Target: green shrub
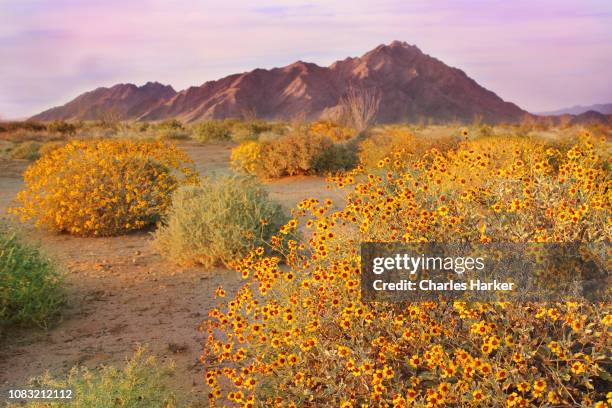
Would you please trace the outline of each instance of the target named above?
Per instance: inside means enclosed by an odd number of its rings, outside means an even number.
[[[134,125],[136,131],[139,132],[146,132],[151,126],[152,125],[148,122],[136,122]]]
[[[63,135],[73,135],[76,133],[77,127],[73,124],[63,121],[59,120],[55,120],[47,125],[47,131],[52,132],[59,133]]]
[[[195,125],[193,130],[195,139],[203,143],[218,141],[227,141],[231,139],[231,130],[234,124],[234,121],[228,120],[209,120]]]
[[[170,129],[177,130],[184,130],[185,128],[183,124],[179,120],[175,119],[168,119],[163,121],[159,122],[154,125],[156,129],[161,130],[166,130]]]
[[[21,159],[33,161],[40,157],[40,151],[42,144],[38,142],[34,141],[26,141],[15,146],[10,152],[11,158],[16,159]]]
[[[45,327],[58,312],[64,299],[61,289],[61,276],[52,261],[41,254],[37,248],[25,244],[13,234],[0,228],[0,328],[12,325]]]
[[[189,138],[189,134],[186,128],[181,122],[176,119],[170,119],[161,122],[156,125],[155,126],[157,138],[163,140],[183,140]]]
[[[175,192],[170,210],[162,225],[155,234],[155,243],[161,254],[169,260],[184,265],[199,264],[209,267],[220,265],[230,266],[231,259],[239,259],[255,247],[263,246],[286,220],[280,205],[270,200],[266,191],[251,178],[237,177],[226,177],[213,181],[205,182],[198,186],[185,186]]]
[[[356,150],[353,146],[346,144],[334,144],[322,152],[314,159],[313,167],[315,174],[336,173],[334,172],[345,171],[354,168],[358,162]]]
[[[287,126],[282,123],[267,122],[262,120],[252,120],[254,121],[242,122],[238,122],[233,125],[231,131],[231,137],[233,141],[240,142],[257,140],[261,140],[261,136],[267,133],[281,135],[285,133]]]
[[[32,132],[41,132],[47,130],[47,126],[43,123],[39,122],[27,121],[22,122],[16,121],[11,122],[0,122],[0,133],[7,132],[13,132],[17,130],[24,130]]]
[[[57,379],[48,374],[32,379],[30,383],[30,388],[43,389],[73,389],[73,399],[61,401],[57,400],[52,402],[40,401],[30,402],[29,407],[38,408],[64,407],[69,408],[169,408],[179,406],[177,398],[167,385],[168,379],[173,375],[174,367],[172,363],[160,365],[153,356],[146,357],[144,348],[139,348],[131,359],[127,361],[124,367],[120,369],[112,366],[103,366],[95,370],[90,370],[85,367],[73,367],[66,379]],[[19,405],[13,404],[15,408]]]
[[[14,147],[8,150],[11,158],[16,159],[34,161],[48,153],[58,148],[62,147],[65,143],[54,141],[47,142],[27,141],[18,144]]]
[[[158,135],[157,138],[161,140],[186,140],[190,138],[190,137],[188,132],[184,130],[172,129],[167,129],[169,130],[164,130],[158,131]]]

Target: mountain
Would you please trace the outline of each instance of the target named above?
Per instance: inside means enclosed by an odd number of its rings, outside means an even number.
[[[606,125],[611,123],[609,115],[605,115],[597,111],[591,110],[588,111],[575,116],[571,120],[570,124],[602,124]]]
[[[109,88],[101,87],[81,95],[63,106],[52,108],[32,117],[32,120],[46,121],[55,120],[95,120],[104,119],[110,116],[114,119],[121,120],[129,120],[136,119],[145,114],[154,106],[176,95],[176,91],[170,86],[165,86],[156,82],[149,82],[139,87],[132,84],[118,84]]]
[[[175,93],[170,87],[154,84],[156,92],[143,91],[151,84],[140,87],[132,85],[117,85],[111,88],[101,88],[82,95],[65,105],[44,112],[31,118],[38,120],[67,119],[98,119],[108,110],[115,110],[121,113],[121,119],[153,121],[174,118],[187,122],[216,118],[239,117],[248,112],[266,119],[288,119],[297,116],[313,119],[336,116],[340,110],[342,99],[352,90],[380,94],[380,101],[377,122],[384,123],[432,119],[436,121],[472,121],[476,116],[487,122],[516,121],[528,114],[514,104],[504,101],[494,93],[481,86],[459,69],[450,67],[405,42],[395,41],[388,45],[381,45],[357,58],[348,58],[326,67],[300,61],[284,67],[267,70],[263,69],[232,75]]]
[[[606,115],[612,114],[612,102],[607,104],[596,104],[588,106],[584,106],[578,105],[572,107],[561,109],[554,111],[544,112],[538,114],[542,115],[553,116],[566,114],[575,115],[579,115],[589,111],[595,111],[600,113]]]

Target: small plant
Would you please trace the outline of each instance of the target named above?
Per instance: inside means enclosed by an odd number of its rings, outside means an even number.
[[[15,146],[10,152],[11,158],[16,159],[28,160],[32,161],[38,159],[40,156],[40,150],[43,144],[35,141],[26,141]]]
[[[58,312],[64,299],[61,289],[61,276],[52,261],[41,254],[37,248],[25,244],[14,234],[0,228],[0,328],[13,325],[45,327]]]
[[[194,135],[195,139],[203,143],[218,141],[228,141],[231,137],[232,121],[218,120],[210,120],[197,124],[194,128]]]
[[[181,122],[175,119],[170,119],[158,123],[155,127],[157,131],[157,138],[164,140],[170,139],[177,140],[184,140],[189,138],[189,134],[186,129]]]
[[[285,133],[286,129],[286,125],[282,123],[273,123],[260,120],[252,120],[250,121],[234,123],[231,130],[231,139],[236,142],[260,140],[262,135],[267,133],[270,135],[281,135]]]
[[[170,204],[172,193],[179,185],[193,181],[196,177],[189,167],[191,160],[173,145],[162,142],[149,142],[129,140],[102,140],[93,142],[75,141],[51,151],[29,167],[24,175],[25,189],[19,193],[17,198],[21,206],[10,210],[21,217],[22,221],[33,220],[36,225],[53,231],[85,236],[111,236],[142,228],[157,221]]]
[[[93,370],[83,367],[73,367],[66,379],[57,379],[48,374],[35,378],[31,380],[31,388],[42,389],[69,389],[73,391],[73,399],[63,400],[57,400],[52,402],[40,401],[30,402],[28,406],[32,408],[62,407],[71,408],[104,408],[108,407],[125,408],[170,408],[178,406],[178,398],[169,388],[167,383],[174,373],[174,363],[161,364],[152,356],[147,357],[145,348],[139,348],[132,358],[128,360],[123,368],[118,368],[111,366],[106,366]]]
[[[264,247],[275,230],[287,220],[280,205],[270,200],[266,191],[251,178],[227,177],[215,181],[203,183],[198,186],[186,186],[181,188],[174,194],[170,210],[162,225],[155,234],[155,243],[162,255],[176,263],[185,265],[199,264],[209,267],[217,265],[230,265],[232,259],[246,255],[248,251],[257,247]]]

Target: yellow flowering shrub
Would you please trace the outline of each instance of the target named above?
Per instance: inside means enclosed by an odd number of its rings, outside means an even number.
[[[402,152],[382,158],[382,168],[371,173],[362,167],[332,178],[339,188],[348,190],[345,204],[306,198],[294,211],[294,216],[271,241],[272,246],[301,229],[308,231],[304,241],[289,241],[287,252],[277,257],[266,256],[261,249],[253,251],[235,268],[247,281],[234,297],[211,311],[201,328],[208,336],[202,359],[207,365],[205,377],[212,406],[261,406],[400,407],[475,406],[512,407],[543,406],[605,406],[611,379],[612,317],[610,303],[590,304],[585,302],[537,303],[468,303],[464,302],[366,303],[360,301],[360,241],[444,241],[453,240],[516,242],[562,242],[580,239],[595,242],[611,240],[611,186],[609,148],[606,142],[587,137],[567,151],[557,151],[540,143],[513,138],[467,141],[445,153],[433,148],[414,160],[400,160]],[[227,294],[220,288],[216,294],[222,298]]]
[[[261,144],[255,141],[247,141],[242,143],[231,151],[231,164],[233,169],[243,174],[256,174],[257,165],[261,157]]]
[[[142,228],[157,221],[170,205],[171,194],[180,184],[189,182],[196,178],[190,167],[191,159],[174,145],[162,141],[152,142],[129,140],[100,140],[90,142],[76,141],[50,151],[29,167],[24,174],[25,189],[17,195],[20,206],[11,210],[24,221],[33,220],[37,226],[53,231],[85,236],[106,236],[115,235]]]
[[[232,167],[239,172],[256,176],[262,179],[269,179],[287,176],[321,174],[332,173],[354,167],[356,160],[355,153],[351,147],[333,142],[330,138],[316,134],[293,133],[270,140],[257,142],[253,141],[243,143],[234,149],[231,154]]]
[[[330,121],[322,121],[313,122],[308,129],[308,133],[316,135],[324,136],[329,138],[335,142],[342,142],[352,138],[358,133],[353,129],[339,125]]]
[[[404,127],[394,126],[378,128],[370,136],[359,143],[359,158],[361,163],[368,169],[372,169],[383,166],[380,161],[393,155],[397,159],[405,161],[411,160],[416,157],[435,146],[440,151],[445,151],[456,146],[461,138],[454,136],[429,138],[424,136],[417,136],[408,129]]]

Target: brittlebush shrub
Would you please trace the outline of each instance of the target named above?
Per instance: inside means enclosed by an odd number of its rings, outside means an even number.
[[[261,178],[276,178],[287,176],[314,174],[314,163],[317,157],[334,144],[329,138],[316,135],[308,135],[299,133],[295,133],[283,137],[271,142],[266,142],[261,144],[260,158],[257,173]]]
[[[353,129],[339,125],[330,121],[318,121],[311,124],[308,129],[308,133],[327,137],[336,142],[343,142],[348,140],[356,136],[357,132]]]
[[[240,173],[249,175],[256,175],[261,155],[261,144],[255,141],[247,141],[242,143],[231,151],[231,165],[233,169]]]
[[[2,328],[14,325],[46,327],[53,317],[57,315],[64,300],[64,296],[61,287],[62,277],[54,263],[40,252],[37,248],[25,243],[12,232],[0,227],[0,333]]]
[[[396,160],[407,161],[412,161],[428,150],[434,147],[441,151],[445,151],[450,149],[456,147],[461,138],[453,136],[432,138],[417,136],[409,130],[401,127],[394,127],[386,128],[382,127],[367,138],[359,143],[359,161],[365,168],[370,169],[383,166],[383,161],[387,163],[392,154]]]
[[[416,161],[404,162],[393,156],[373,173],[360,168],[332,179],[348,193],[345,204],[306,199],[299,204],[292,219],[280,231],[276,238],[290,236],[301,226],[311,230],[306,243],[289,242],[287,253],[279,259],[251,252],[236,268],[246,279],[246,284],[230,299],[211,311],[202,328],[208,335],[204,356],[209,365],[204,379],[211,388],[210,403],[225,406],[336,406],[343,407],[386,406],[488,406],[493,407],[550,406],[605,406],[610,383],[612,313],[610,303],[591,304],[585,301],[538,303],[479,302],[365,303],[360,301],[360,241],[431,241],[512,242],[568,242],[582,239],[588,242],[609,242],[611,213],[609,150],[602,140],[584,139],[565,153],[516,138],[500,138],[483,142],[466,141],[445,153],[433,148]]]
[[[334,144],[329,137],[312,134],[293,133],[271,140],[259,142],[245,142],[232,151],[231,159],[233,168],[243,173],[254,175],[262,179],[280,178],[286,176],[324,174],[352,168],[357,161],[354,149],[340,144]]]
[[[155,232],[155,244],[164,257],[181,265],[200,264],[206,267],[221,265],[230,266],[234,260],[245,255],[253,248],[264,247],[274,233],[287,219],[279,204],[269,199],[266,190],[251,178],[235,177],[226,177],[213,181],[207,181],[198,186],[186,186],[181,188],[174,194],[171,208],[161,227]]]
[[[170,205],[171,195],[179,185],[193,181],[195,177],[190,167],[192,162],[187,155],[170,143],[127,140],[102,140],[93,142],[75,141],[49,152],[29,167],[24,174],[25,189],[16,196],[21,205],[11,211],[20,216],[23,221],[33,220],[37,226],[53,231],[85,236],[111,236],[139,229],[156,222]]]
[[[66,407],[73,408],[105,408],[109,407],[124,408],[173,408],[179,406],[187,406],[184,398],[180,398],[169,388],[168,384],[175,370],[173,362],[160,364],[154,356],[147,356],[145,348],[139,348],[123,367],[105,366],[91,370],[85,367],[73,367],[65,378],[57,378],[47,374],[31,379],[29,388],[39,389],[72,390],[72,398],[64,400],[44,401],[31,401],[27,407],[36,408]],[[8,407],[15,408],[22,406],[15,404]]]

